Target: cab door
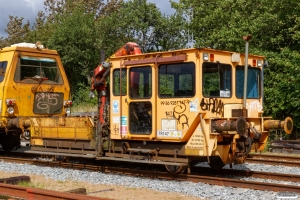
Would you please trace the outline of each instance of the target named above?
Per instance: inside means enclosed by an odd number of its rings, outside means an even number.
[[[2,112],[5,108],[3,102],[5,102],[4,95],[3,90],[4,92],[3,88],[5,84],[5,80],[4,80],[6,73],[7,75],[6,71],[8,63],[7,61],[1,61],[0,59],[0,98],[1,96],[0,101],[0,111]],[[3,105],[3,109],[2,107]]]
[[[128,100],[127,104],[128,106],[128,134],[130,138],[153,139],[155,136],[155,128],[154,123],[153,116],[155,116],[154,109],[156,107],[155,102],[155,96],[153,93],[155,86],[154,81],[154,72],[155,68],[148,65],[143,66],[133,66],[128,68],[128,85],[129,83]]]
[[[147,140],[155,137],[155,126],[153,122],[155,103],[155,97],[153,93],[154,87],[154,67],[150,65],[144,65],[142,66],[127,66],[123,68],[117,68],[113,69],[112,76],[113,83],[111,87],[112,91],[111,102],[112,106],[111,113],[111,139],[136,139]]]

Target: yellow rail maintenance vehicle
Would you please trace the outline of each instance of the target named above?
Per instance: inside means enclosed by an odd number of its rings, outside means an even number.
[[[93,124],[89,118],[81,118],[69,117],[67,121],[65,117],[70,111],[70,107],[73,101],[69,100],[70,94],[70,87],[58,53],[54,50],[44,49],[42,44],[19,43],[8,47],[2,48],[0,51],[0,106],[1,110],[0,133],[0,143],[4,151],[8,152],[20,146],[20,138],[24,138],[31,141],[31,145],[56,145],[60,138],[72,138],[71,142],[81,137],[86,138],[91,131]],[[76,123],[76,128],[73,127]],[[90,125],[89,129],[86,128]]]
[[[205,48],[195,48],[143,54],[136,43],[127,43],[107,60],[102,62],[93,72],[91,91],[97,90],[99,102],[97,124],[89,117],[75,117],[67,116],[71,105],[68,81],[59,57],[56,51],[42,49],[36,44],[35,48],[23,47],[9,47],[1,50],[0,59],[4,74],[1,84],[2,99],[1,142],[3,148],[8,151],[18,145],[20,136],[30,140],[31,148],[29,153],[92,158],[104,162],[108,160],[116,161],[164,165],[169,172],[176,173],[182,172],[187,168],[190,174],[192,164],[207,161],[212,168],[221,168],[226,164],[243,163],[251,149],[263,150],[271,129],[284,129],[289,135],[293,127],[292,119],[288,117],[282,121],[263,116],[263,76],[262,69],[266,64],[263,56],[248,55],[248,45],[244,54]]]

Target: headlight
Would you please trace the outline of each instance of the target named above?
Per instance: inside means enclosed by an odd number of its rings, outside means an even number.
[[[67,114],[70,114],[70,108],[66,108],[65,111]]]
[[[7,111],[9,114],[13,114],[14,113],[14,109],[11,107],[10,106],[7,110]]]

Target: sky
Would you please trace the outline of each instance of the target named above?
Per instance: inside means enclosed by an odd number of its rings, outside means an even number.
[[[0,0],[0,14],[1,12],[0,19],[0,36],[6,37],[7,35],[4,30],[7,26],[7,24],[9,21],[9,15],[14,16],[16,16],[20,18],[23,17],[23,24],[24,24],[29,20],[31,25],[33,25],[34,21],[37,16],[38,11],[44,11],[44,0]],[[166,15],[174,13],[174,9],[172,9],[169,0],[148,0],[149,3],[154,3],[161,11],[161,12],[166,14]],[[180,0],[174,0],[173,1],[177,2]]]

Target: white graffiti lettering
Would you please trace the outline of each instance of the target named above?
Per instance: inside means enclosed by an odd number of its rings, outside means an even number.
[[[248,102],[246,106],[250,113],[253,111],[258,111],[258,112],[262,111],[263,107],[262,106],[259,102],[258,100],[255,101],[250,102],[250,105]]]
[[[48,109],[51,107],[49,106],[54,106],[58,104],[58,99],[59,95],[58,94],[48,93],[39,93],[41,94],[36,94],[36,96],[37,104],[36,104],[38,109]]]

